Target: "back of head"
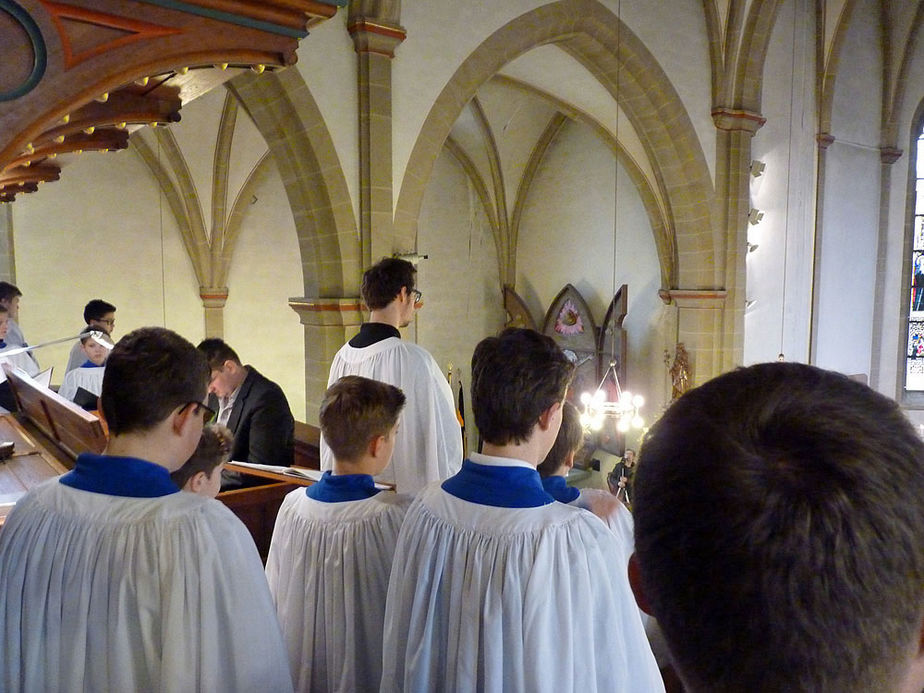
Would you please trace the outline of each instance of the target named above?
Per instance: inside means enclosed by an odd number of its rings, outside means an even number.
[[[529,329],[509,328],[496,337],[488,337],[477,345],[472,358],[472,406],[477,426],[485,441],[495,445],[516,444],[527,441],[541,414],[552,405],[563,400],[574,370],[573,365],[551,338]]]
[[[233,435],[227,427],[217,424],[209,424],[204,426],[200,440],[194,452],[181,468],[171,473],[171,478],[178,487],[182,489],[190,479],[201,471],[209,477],[217,467],[230,459],[233,442]]]
[[[13,299],[22,296],[22,292],[14,285],[5,281],[0,281],[0,302],[7,303]]]
[[[135,330],[122,338],[110,352],[104,377],[101,398],[101,406],[111,434],[118,435],[149,430],[166,419],[174,409],[190,402],[203,402],[210,373],[204,355],[186,340],[170,330],[156,327],[147,327]]]
[[[101,299],[93,299],[86,304],[83,314],[85,322],[89,325],[93,320],[102,320],[107,314],[116,312],[116,306]]]
[[[370,441],[378,436],[387,434],[395,425],[406,400],[404,393],[398,388],[383,382],[349,374],[341,378],[328,388],[320,408],[320,429],[336,460],[343,462],[354,462],[361,459]]]
[[[376,310],[384,308],[393,301],[400,292],[402,287],[406,287],[409,292],[415,288],[415,280],[416,270],[413,264],[406,260],[395,258],[384,258],[366,271],[363,276],[361,288],[361,292],[364,302],[370,310]]]
[[[584,438],[584,432],[580,422],[580,416],[576,407],[570,402],[563,403],[562,416],[562,422],[555,442],[546,457],[537,467],[541,477],[546,478],[557,473],[565,463],[569,455],[575,453],[581,448]]]
[[[725,374],[681,397],[651,429],[641,453],[635,484],[636,554],[646,597],[665,634],[681,676],[690,689],[705,691],[864,691],[893,689],[919,640],[924,610],[924,451],[917,435],[894,402],[843,376],[801,364],[769,362]]]
[[[241,365],[239,358],[235,351],[220,338],[207,338],[199,343],[196,348],[206,356],[210,370],[221,370],[225,362],[229,360]]]

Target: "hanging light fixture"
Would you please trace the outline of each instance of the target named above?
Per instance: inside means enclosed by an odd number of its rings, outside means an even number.
[[[615,327],[611,327],[614,331],[611,337],[611,351],[609,365],[595,391],[581,393],[580,400],[583,409],[580,416],[581,425],[587,430],[598,431],[602,429],[607,419],[615,420],[617,430],[621,433],[626,433],[632,429],[642,429],[645,423],[639,411],[644,404],[644,397],[621,388],[617,370],[616,341]],[[616,146],[614,156],[615,167],[614,202],[613,275],[612,295],[616,295],[616,264],[617,256],[616,247],[618,234],[619,130],[620,117],[618,105],[619,87],[621,68],[620,43],[621,22],[617,27],[617,56],[619,60],[616,75],[616,92],[617,102],[615,132]],[[617,18],[621,8],[618,5]]]

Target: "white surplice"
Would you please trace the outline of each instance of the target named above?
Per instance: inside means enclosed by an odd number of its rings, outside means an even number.
[[[589,488],[580,490],[580,495],[570,504],[590,511],[601,519],[619,540],[624,556],[627,563],[634,550],[634,521],[630,511],[617,497],[605,490]]]
[[[292,684],[285,649],[259,557],[248,531],[222,503],[183,491],[155,498],[113,496],[70,488],[55,479],[40,485],[19,501],[0,532],[0,691],[177,691],[292,691]]]
[[[663,692],[663,684],[626,579],[613,574],[624,570],[625,560],[615,538],[600,521],[579,508],[551,501],[538,507],[497,507],[461,500],[434,483],[421,493],[408,512],[398,542],[388,592],[384,635],[382,691],[421,691],[440,690],[592,692],[596,691]]]
[[[102,393],[102,383],[105,372],[105,367],[84,367],[82,366],[67,372],[58,393],[67,399],[73,401],[77,393],[78,388],[82,388],[98,396]]]
[[[390,337],[360,349],[345,344],[334,357],[328,382],[328,387],[344,375],[358,375],[388,383],[400,388],[408,399],[402,413],[391,463],[375,480],[394,485],[399,493],[414,494],[430,482],[448,478],[458,471],[462,462],[462,444],[460,424],[456,416],[453,395],[446,379],[431,355],[423,348],[395,337]],[[322,436],[320,444],[321,469],[332,469],[333,459],[330,450]]]
[[[266,567],[266,572],[287,646],[297,691],[374,691],[378,689],[381,673],[382,632],[388,580],[398,534],[411,498],[385,491],[362,500],[329,503],[311,499],[301,487],[287,495],[278,514]]]

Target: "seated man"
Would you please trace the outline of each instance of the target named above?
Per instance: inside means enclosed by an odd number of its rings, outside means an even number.
[[[727,373],[682,396],[651,429],[641,453],[635,483],[636,550],[630,574],[640,605],[657,618],[687,691],[903,691],[920,693],[924,678],[924,445],[895,402],[841,375],[796,363],[765,363]]]
[[[79,342],[85,361],[77,368],[66,373],[64,380],[58,391],[62,397],[74,401],[81,389],[90,394],[98,397],[102,391],[102,384],[105,372],[105,363],[110,350],[91,336],[91,332],[103,332],[97,329],[89,326],[82,331]],[[91,409],[96,409],[94,396],[92,404]]]
[[[39,485],[18,502],[0,532],[0,691],[283,691],[292,690],[288,662],[259,556],[246,528],[224,505],[191,493],[181,493],[168,475],[186,461],[201,437],[204,417],[211,413],[204,404],[209,367],[200,353],[180,336],[161,328],[143,328],[126,335],[114,348],[108,361],[100,404],[111,434],[105,455],[81,454],[73,471]]]
[[[181,490],[199,494],[214,499],[219,494],[221,483],[221,473],[225,463],[229,461],[233,442],[233,436],[227,427],[217,424],[208,424],[204,428],[199,442],[194,452],[181,468],[171,473],[171,478]]]
[[[555,442],[561,420],[561,407],[574,367],[551,338],[525,329],[509,329],[478,344],[472,359],[472,409],[484,443],[484,454],[471,454],[459,473],[442,483],[424,488],[408,512],[399,537],[389,584],[385,620],[382,691],[463,690],[560,691],[661,691],[663,685],[625,575],[619,571],[626,563],[617,540],[598,519],[580,508],[558,503],[543,490],[536,467]]]
[[[231,460],[279,466],[291,466],[294,460],[294,420],[284,393],[278,385],[263,376],[250,365],[243,366],[237,354],[220,338],[208,338],[199,343],[198,348],[207,358],[211,372],[209,390],[218,400],[218,423],[228,426],[234,435]],[[240,474],[224,472],[223,488],[233,488],[243,484]]]
[[[344,375],[359,375],[391,384],[402,390],[408,400],[391,465],[378,477],[379,481],[394,484],[400,493],[414,494],[430,482],[446,479],[458,470],[462,461],[462,437],[452,394],[446,378],[431,355],[421,346],[401,340],[399,328],[408,326],[419,308],[421,293],[415,289],[416,269],[409,261],[386,257],[364,273],[361,290],[364,302],[370,310],[370,320],[362,325],[359,333],[340,349],[333,359],[328,380],[329,386]],[[332,469],[332,455],[322,435],[320,448],[322,469]]]
[[[345,376],[328,389],[320,410],[320,426],[335,455],[334,470],[325,472],[320,482],[306,489],[300,488],[287,495],[277,517],[266,570],[292,665],[297,691],[378,691],[382,670],[381,651],[386,592],[398,533],[411,498],[377,490],[372,477],[386,467],[394,450],[399,415],[406,399],[396,387],[357,376]]]
[[[633,522],[631,514],[627,507],[611,493],[600,489],[588,488],[580,489],[569,487],[566,482],[567,473],[573,468],[575,454],[583,447],[584,433],[580,423],[580,416],[575,406],[569,402],[565,402],[563,406],[561,427],[557,439],[546,457],[537,467],[545,490],[558,501],[586,509],[599,517],[616,536],[623,548],[624,555],[627,562],[633,551]]]
[[[87,327],[108,334],[112,333],[115,323],[115,306],[101,299],[93,299],[86,304],[83,315]],[[75,343],[72,347],[66,367],[65,374],[76,368],[80,367],[85,361],[84,353],[81,348],[80,343]]]

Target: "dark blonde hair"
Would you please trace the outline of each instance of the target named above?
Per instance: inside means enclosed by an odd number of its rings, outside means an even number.
[[[354,462],[361,458],[368,443],[379,435],[385,435],[395,426],[406,399],[401,389],[385,383],[359,376],[349,375],[341,378],[328,388],[320,409],[320,428],[326,442],[337,461]]]
[[[182,489],[190,479],[200,472],[210,476],[217,467],[229,460],[233,443],[233,433],[226,427],[219,424],[210,424],[203,427],[202,433],[197,447],[191,456],[181,468],[171,473],[171,478],[178,487]]]
[[[568,455],[576,452],[582,447],[584,440],[584,433],[577,408],[571,402],[565,401],[563,405],[561,426],[555,442],[546,457],[537,467],[541,477],[546,478],[553,475],[560,470]]]

